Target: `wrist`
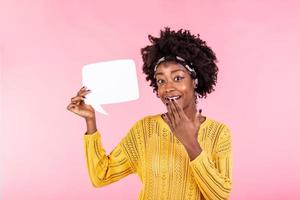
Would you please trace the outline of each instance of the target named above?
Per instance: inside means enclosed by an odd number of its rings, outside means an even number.
[[[190,150],[197,149],[201,149],[199,142],[196,140],[192,140],[194,141],[190,141],[186,143],[185,144],[186,148]]]
[[[87,132],[88,135],[91,134],[95,133],[97,130],[96,124],[96,120],[95,117],[91,117],[93,118],[86,118]]]
[[[187,138],[181,143],[185,144],[183,145],[187,147],[190,149],[194,149],[196,147],[200,146],[198,140],[195,138]]]
[[[190,158],[190,160],[194,160],[202,151],[202,150],[198,141],[196,140],[192,140],[194,141],[190,141],[184,145],[187,152]]]
[[[90,117],[87,117],[85,118],[86,122],[92,122],[96,121],[96,119],[94,115]]]

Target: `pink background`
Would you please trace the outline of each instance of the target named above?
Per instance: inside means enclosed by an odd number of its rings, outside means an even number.
[[[83,148],[83,137],[86,127],[84,120],[66,109],[71,99],[81,86],[81,69],[84,64],[113,59],[126,58],[133,58],[137,64],[141,98],[139,100],[126,103],[103,106],[109,112],[108,116],[97,114],[98,129],[102,132],[104,146],[109,153],[137,120],[146,115],[164,112],[165,108],[152,92],[141,70],[140,48],[148,44],[147,34],[157,35],[162,27],[169,26],[174,29],[185,28],[199,34],[217,54],[220,71],[216,91],[200,102],[204,115],[226,123],[231,127],[233,138],[234,167],[233,172],[233,190],[231,196],[232,200],[263,199],[300,199],[299,187],[300,183],[299,130],[300,95],[299,88],[300,63],[299,59],[300,31],[300,1],[237,1],[161,0],[143,1],[139,0],[123,1],[60,1],[56,0],[34,1],[1,0],[0,5],[1,122],[1,186],[0,199],[9,200],[24,199],[29,200],[46,199],[137,199],[141,185],[136,175],[131,175],[118,182],[102,188],[94,189],[88,177]]]

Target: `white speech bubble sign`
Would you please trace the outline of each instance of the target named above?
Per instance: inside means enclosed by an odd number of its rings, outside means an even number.
[[[114,60],[84,65],[82,69],[82,84],[92,91],[86,95],[85,103],[90,105],[97,111],[103,114],[107,115],[107,112],[100,105],[118,103],[131,101],[139,98],[139,92],[137,76],[135,62],[131,59],[121,59],[119,60]]]

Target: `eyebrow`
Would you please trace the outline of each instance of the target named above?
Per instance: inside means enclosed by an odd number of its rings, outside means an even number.
[[[178,69],[171,71],[171,75],[172,74],[176,72],[179,71],[186,72],[182,69]],[[163,73],[159,72],[157,73],[155,73],[154,76],[161,75],[163,75]]]

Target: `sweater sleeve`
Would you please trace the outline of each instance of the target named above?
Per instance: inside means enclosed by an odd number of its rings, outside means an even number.
[[[195,180],[201,192],[206,200],[223,200],[228,199],[230,194],[232,183],[232,166],[231,143],[231,132],[229,128],[225,126],[220,135],[218,139],[215,154],[215,159],[212,159],[210,155],[204,149],[200,154],[200,155],[190,162],[190,166]]]
[[[84,134],[84,142],[85,152],[87,167],[90,179],[94,187],[99,187],[104,186],[117,181],[126,176],[132,173],[135,173],[137,169],[138,153],[137,147],[134,143],[134,136],[135,128],[133,127],[117,146],[113,149],[108,156],[102,145],[101,134],[97,131],[90,135]]]

